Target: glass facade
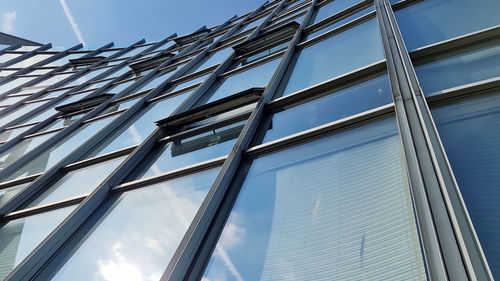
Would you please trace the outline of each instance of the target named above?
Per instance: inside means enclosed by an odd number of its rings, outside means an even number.
[[[357,0],[274,0],[245,15],[188,35],[118,47],[107,45],[94,50],[38,50],[32,47],[0,46],[0,71],[0,279],[10,281],[25,280],[164,281],[275,280],[500,280],[500,188],[499,184],[500,101],[499,2],[494,0],[361,1]]]

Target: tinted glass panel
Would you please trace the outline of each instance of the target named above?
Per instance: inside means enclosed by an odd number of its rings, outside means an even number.
[[[111,160],[69,172],[56,182],[48,187],[45,192],[38,196],[28,207],[38,206],[47,204],[62,200],[68,199],[72,197],[92,192],[96,187],[100,185],[105,178],[119,165],[120,165],[126,157],[122,157]]]
[[[495,279],[500,278],[500,177],[499,169],[500,165],[500,151],[498,145],[500,141],[500,97],[498,93],[494,96],[485,97],[459,102],[433,109],[432,113],[449,160],[481,244]]]
[[[217,100],[253,87],[263,87],[267,86],[275,71],[280,62],[281,58],[278,58],[239,73],[231,76],[222,81],[222,85],[218,87],[208,101],[209,102]],[[218,85],[213,86],[217,87]]]
[[[79,232],[69,244],[66,251],[62,251],[56,259],[65,263],[56,269],[56,274],[52,279],[43,273],[39,276],[38,280],[86,280],[159,280],[161,276],[217,174],[218,170],[211,170],[205,172],[131,191],[126,192],[99,209],[94,216],[99,218],[95,225],[84,226],[87,233]]]
[[[0,279],[5,278],[10,272],[16,266],[25,259],[35,247],[63,220],[77,207],[75,206],[64,208],[7,222],[0,230]]]
[[[380,60],[384,59],[384,55],[381,43],[378,25],[375,18],[313,45],[308,47],[301,51],[294,68],[288,79],[286,87],[284,91],[284,96],[291,93],[365,66]]]
[[[134,118],[133,123],[127,126],[128,125],[121,126],[118,132],[95,148],[91,154],[86,157],[87,158],[108,153],[131,146],[141,144],[157,127],[154,121],[157,121],[167,117],[188,97],[191,92],[187,92],[171,98],[157,102],[152,106],[145,113]]]
[[[330,94],[326,96],[281,112],[274,114],[263,142],[270,141],[340,119],[380,106],[393,102],[388,77],[385,75],[369,81]]]
[[[494,77],[500,76],[500,45],[495,45],[468,52],[455,56],[438,60],[433,62],[415,67],[415,70],[418,76],[420,84],[425,95],[430,95],[438,91]]]
[[[500,1],[494,0],[425,0],[395,12],[396,17],[408,50],[413,50],[417,48],[449,39],[496,25],[500,24],[500,17],[497,16],[500,9]]]
[[[110,117],[99,119],[84,126],[72,134],[61,140],[54,146],[46,150],[33,159],[27,164],[6,178],[5,180],[12,180],[18,178],[23,177],[42,172],[44,172],[49,169],[72,152],[83,143],[88,140],[96,133],[114,119],[116,115]]]
[[[318,22],[328,17],[344,10],[360,2],[362,2],[358,0],[334,0],[319,9],[314,20],[314,23]]]
[[[9,165],[23,156],[35,148],[42,143],[56,134],[57,132],[45,134],[39,136],[33,137],[28,138],[23,140],[19,143],[11,148],[7,151],[0,155],[0,166],[2,169]]]
[[[426,277],[412,205],[411,196],[400,152],[396,121],[393,118],[260,158],[254,161],[205,273],[207,280],[425,280]]]
[[[227,47],[225,48],[220,50],[214,53],[204,62],[197,68],[197,70],[201,70],[210,66],[221,63],[230,55],[234,52],[233,51],[232,47]]]
[[[0,207],[6,202],[13,197],[31,183],[25,183],[23,184],[17,185],[5,188],[0,190]]]
[[[342,25],[358,18],[375,10],[376,9],[372,6],[371,6],[367,8],[350,15],[349,17],[349,15],[336,21],[330,25],[317,31],[312,33],[307,36],[307,39],[313,38],[330,30],[332,30]]]

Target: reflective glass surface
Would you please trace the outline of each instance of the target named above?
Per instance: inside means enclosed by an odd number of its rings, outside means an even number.
[[[102,280],[159,280],[167,265],[216,176],[219,169],[215,169],[123,193],[100,208],[94,216],[93,226],[84,226],[84,234],[80,231],[56,258],[57,262],[64,261],[63,265],[57,266],[55,276],[48,272],[54,268],[41,273],[37,280],[71,280],[75,281]]]
[[[424,46],[494,26],[500,24],[500,18],[497,13],[500,9],[500,1],[496,0],[424,0],[394,12],[407,47],[410,51]]]
[[[205,280],[427,280],[412,205],[411,196],[400,151],[400,144],[395,119],[391,118],[356,129],[260,158],[254,161],[251,167],[205,272]]]
[[[314,19],[314,23],[318,22],[328,17],[344,10],[362,1],[358,0],[335,0],[319,8],[319,9]]]
[[[291,74],[284,80],[287,84],[283,94],[286,95],[335,77],[384,59],[384,55],[377,21],[372,19],[333,36],[311,46],[307,47],[301,51]]]
[[[496,95],[462,101],[432,109],[432,114],[447,155],[457,181],[468,211],[495,279],[500,278],[500,177],[499,169],[500,165],[500,151],[498,147],[500,140],[500,96],[497,91]]]
[[[47,237],[50,232],[76,208],[76,206],[71,206],[63,208],[11,221],[4,225],[0,230],[0,279],[5,278],[15,266],[22,262],[40,242]]]
[[[334,29],[342,25],[358,18],[375,10],[374,6],[369,6],[371,7],[366,8],[355,13],[347,16],[343,18],[339,19],[333,23],[317,31],[312,33],[307,36],[307,39],[310,39],[326,32]]]
[[[23,183],[25,184],[21,184],[5,188],[1,189],[0,190],[0,207],[9,200],[13,197],[31,183]]]
[[[33,137],[27,138],[23,140],[16,145],[12,147],[8,150],[0,155],[0,168],[4,168],[20,158],[56,134],[58,132],[54,132],[45,134]]]
[[[263,87],[267,86],[275,71],[280,62],[281,58],[278,58],[273,60],[257,66],[236,74],[228,77],[222,81],[222,86],[217,84],[212,87],[219,86],[208,100],[210,102],[229,96],[253,87]]]
[[[268,125],[268,129],[263,141],[266,142],[273,140],[321,125],[347,117],[380,106],[391,103],[392,101],[391,90],[387,74],[365,82],[336,92],[330,93],[328,95],[304,104],[274,114]]]
[[[236,141],[239,134],[245,122],[241,122],[220,128],[186,139],[169,143],[163,146],[159,151],[153,153],[156,155],[153,160],[152,164],[148,164],[146,169],[137,178],[145,178],[158,175],[176,169],[229,154]]]
[[[38,195],[34,201],[30,203],[27,207],[39,206],[56,202],[61,200],[65,200],[76,196],[91,192],[102,183],[103,180],[111,174],[123,161],[126,157],[124,156],[69,172],[56,182],[48,186],[42,194]]]
[[[197,68],[197,70],[201,70],[210,66],[221,63],[230,55],[232,54],[234,50],[230,47],[226,47],[226,48],[220,50],[214,53],[204,62]]]
[[[415,67],[416,72],[422,89],[425,95],[429,96],[438,91],[486,79],[500,76],[500,45],[495,45],[482,48],[454,56],[445,58],[439,60]]]
[[[7,177],[5,181],[19,178],[46,171],[68,155],[83,143],[88,140],[96,133],[114,119],[116,118],[116,115],[99,119],[90,123],[86,124],[80,129],[61,140],[55,145],[41,153],[27,164],[19,169],[15,172]]]
[[[84,158],[88,158],[108,153],[131,146],[141,144],[157,127],[155,122],[169,116],[192,92],[186,92],[158,102],[151,106],[144,114],[140,114],[131,121],[129,121],[129,125],[124,125],[120,127],[119,131],[109,138],[109,139],[102,142],[88,155]]]

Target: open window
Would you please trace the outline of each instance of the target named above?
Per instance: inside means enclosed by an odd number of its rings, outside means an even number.
[[[150,69],[155,68],[174,56],[175,55],[169,52],[164,52],[147,59],[138,62],[130,65],[128,66],[138,75],[142,72]]]
[[[289,45],[289,43],[296,32],[300,24],[294,21],[268,31],[252,39],[236,45],[233,48],[241,60],[241,64],[244,65],[252,62],[264,57],[286,49]]]
[[[203,27],[193,33],[175,38],[173,40],[179,45],[184,45],[192,43],[198,40],[208,33],[212,30],[205,27],[207,26],[203,26]]]
[[[95,57],[80,58],[74,59],[70,59],[69,61],[71,65],[72,65],[74,70],[80,70],[88,67],[92,65],[105,59],[105,57],[103,56],[93,56]]]
[[[56,107],[55,109],[60,112],[64,115],[72,115],[76,113],[89,110],[98,106],[109,99],[115,95],[112,94],[101,94],[90,97],[81,99],[81,100]]]

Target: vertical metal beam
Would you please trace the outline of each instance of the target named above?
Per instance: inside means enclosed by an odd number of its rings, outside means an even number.
[[[422,94],[416,75],[390,4],[387,0],[375,0],[376,9],[383,40],[395,106],[397,119],[404,149],[417,217],[428,271],[432,280],[493,280],[485,260],[481,260],[481,253],[478,254],[477,243],[468,248],[464,236],[464,232],[459,223],[459,219],[463,221],[462,225],[467,225],[467,221],[457,217],[457,211],[463,214],[464,207],[463,201],[453,204],[451,198],[457,199],[458,189],[443,149],[425,99]],[[465,234],[470,238],[470,229],[466,229]],[[454,192],[450,198],[450,191]]]
[[[0,64],[0,67],[8,67],[24,60],[34,56],[40,51],[44,51],[52,47],[53,46],[49,43],[26,53],[21,55],[6,62]],[[0,80],[0,85],[4,84],[2,82],[2,80],[4,79]]]
[[[239,136],[237,141],[223,165],[209,192],[206,197],[181,242],[161,280],[199,280],[203,274],[203,270],[209,258],[217,239],[207,239],[207,237],[217,237],[224,226],[224,223],[214,225],[214,221],[217,220],[217,212],[224,204],[223,199],[230,190],[229,188],[231,183],[235,177],[242,160],[242,153],[250,146],[252,138],[264,117],[264,105],[272,99],[301,39],[303,30],[307,25],[311,17],[318,0],[313,0],[304,18],[292,40],[286,52],[273,76]],[[282,1],[265,23],[267,23],[286,3],[286,1]],[[225,208],[226,214],[231,211],[230,208]]]

